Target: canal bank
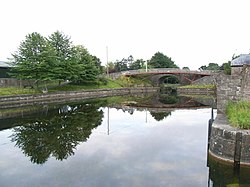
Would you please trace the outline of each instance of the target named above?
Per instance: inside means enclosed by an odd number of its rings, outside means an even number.
[[[83,99],[101,98],[106,97],[113,96],[117,96],[133,94],[148,93],[155,93],[159,91],[159,87],[128,87],[130,88],[126,88],[104,89],[95,89],[91,90],[73,91],[62,92],[56,93],[44,94],[26,95],[4,96],[0,97],[0,109],[8,108],[12,108],[26,106],[37,104],[42,104],[55,103],[67,101],[71,101]]]

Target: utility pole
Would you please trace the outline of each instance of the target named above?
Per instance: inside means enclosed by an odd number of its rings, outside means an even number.
[[[109,72],[108,59],[108,46],[106,46],[106,60],[107,60],[106,64],[107,76],[109,76]]]

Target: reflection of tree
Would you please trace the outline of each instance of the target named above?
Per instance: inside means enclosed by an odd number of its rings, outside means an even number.
[[[173,95],[161,94],[159,97],[159,101],[164,104],[174,104],[178,103],[179,99],[177,95]]]
[[[51,155],[60,160],[67,159],[69,156],[74,154],[74,150],[79,143],[87,140],[91,133],[92,129],[96,127],[101,124],[103,115],[103,111],[98,111],[98,107],[97,107],[92,104],[83,104],[85,105],[66,106],[60,108],[56,115],[53,111],[44,117],[23,120],[23,121],[19,123],[20,126],[15,128],[12,137],[12,141],[16,141],[16,145],[23,150],[24,154],[31,157],[31,162],[39,164],[44,164]]]
[[[171,115],[171,111],[169,112],[150,112],[151,115],[155,120],[160,121],[167,117],[167,116]]]

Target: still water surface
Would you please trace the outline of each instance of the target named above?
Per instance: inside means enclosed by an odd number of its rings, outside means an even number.
[[[0,181],[1,187],[18,186],[40,186],[107,187],[158,187],[173,186],[200,187],[207,186],[213,183],[209,178],[211,172],[207,166],[207,131],[208,121],[211,117],[211,108],[189,109],[162,109],[158,111],[146,108],[142,109],[123,107],[106,107],[91,101],[89,102],[50,107],[34,114],[25,115],[21,117],[17,117],[11,121],[0,121],[10,126],[19,125],[12,128],[6,128],[0,131]]]

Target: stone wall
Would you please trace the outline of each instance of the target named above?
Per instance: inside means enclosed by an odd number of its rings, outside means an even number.
[[[226,110],[226,106],[228,101],[236,101],[240,99],[241,97],[241,76],[235,75],[229,75],[221,74],[216,78],[217,96],[217,112],[225,114]]]
[[[20,80],[13,78],[0,78],[0,87],[20,87],[29,86],[31,85],[31,81],[25,80]]]
[[[245,100],[250,100],[250,66],[245,65],[242,70],[242,83],[241,81],[242,87],[241,85],[242,89],[241,87],[242,91],[242,98]]]
[[[192,82],[192,84],[197,85],[205,85],[212,84],[216,84],[216,78],[218,74],[213,74],[215,75],[207,76],[206,76],[197,80]]]
[[[226,109],[226,105],[228,101],[229,101],[250,100],[250,66],[243,66],[245,67],[241,68],[241,73],[237,74],[227,75],[223,74],[219,74],[216,78],[217,96],[217,105],[218,113],[222,113],[225,114]]]
[[[211,136],[210,143],[210,154],[211,154],[216,157],[226,161],[239,163],[242,164],[250,165],[250,130],[242,130],[232,127],[225,116],[226,115],[218,114],[212,126]]]
[[[127,95],[130,94],[149,93],[158,92],[159,88],[157,87],[132,87],[130,88],[106,89],[100,89],[81,91],[77,91],[63,92],[47,94],[24,95],[11,96],[5,97],[0,97],[0,109],[3,108],[17,107],[36,104],[42,104],[59,102],[76,100],[94,98],[99,98],[111,96]]]
[[[200,88],[177,88],[177,92],[178,94],[193,95],[215,95],[216,91],[215,89],[211,89],[207,88],[204,89]]]
[[[227,75],[221,74],[216,78],[217,82],[217,116],[212,126],[211,134],[208,136],[210,137],[209,148],[210,154],[216,157],[227,161],[234,162],[234,164],[245,164],[250,165],[250,130],[243,130],[232,127],[228,121],[226,115],[226,106],[229,101],[250,100],[250,66],[245,66],[240,69],[237,67],[232,75]]]

